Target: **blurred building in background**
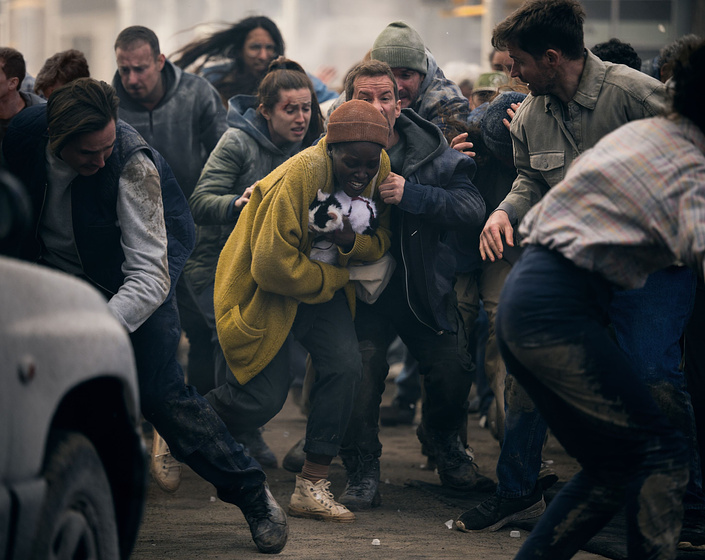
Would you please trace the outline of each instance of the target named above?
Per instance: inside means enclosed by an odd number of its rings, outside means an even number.
[[[519,0],[163,0],[0,0],[0,45],[14,47],[24,54],[30,73],[35,74],[47,58],[59,50],[77,48],[86,54],[93,77],[109,81],[115,70],[113,43],[120,30],[129,25],[139,24],[152,28],[160,38],[163,52],[168,55],[195,37],[214,31],[249,15],[267,15],[280,27],[286,43],[286,54],[314,73],[322,66],[334,66],[339,75],[332,86],[339,86],[347,70],[363,57],[380,31],[390,22],[401,19],[416,28],[442,67],[453,69],[449,77],[458,81],[464,68],[471,63],[485,71],[490,48],[489,39],[493,26],[519,5]],[[655,56],[663,45],[687,33],[705,34],[705,0],[582,0],[588,16],[585,27],[587,47],[614,37],[632,44],[644,61]]]

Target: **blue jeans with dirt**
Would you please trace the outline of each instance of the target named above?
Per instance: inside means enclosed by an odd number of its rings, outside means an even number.
[[[671,423],[679,429],[691,443],[690,476],[685,498],[686,510],[705,508],[705,499],[702,488],[701,464],[696,441],[696,432],[692,408],[683,373],[680,368],[681,354],[679,340],[693,308],[696,277],[692,271],[682,267],[670,267],[651,274],[643,288],[632,290],[614,290],[608,311],[611,332],[618,345],[666,415]],[[505,436],[497,466],[498,495],[507,498],[516,498],[528,495],[534,490],[540,468],[542,448],[547,430],[546,423],[523,388],[509,376],[506,393],[507,402]]]
[[[570,558],[625,505],[629,558],[667,558],[675,556],[683,512],[683,496],[688,479],[689,454],[686,439],[665,417],[633,363],[614,341],[609,331],[613,287],[599,275],[579,268],[556,252],[532,245],[512,270],[503,289],[497,319],[497,330],[500,349],[508,369],[522,385],[566,451],[578,460],[582,468],[557,495],[519,552],[516,558]]]
[[[193,386],[185,384],[183,371],[176,357],[181,331],[175,296],[170,296],[131,336],[138,374],[142,412],[145,417],[166,441],[174,457],[185,463],[204,479],[214,485],[223,501],[237,504],[243,494],[262,485],[266,476],[256,461],[245,454],[243,448],[233,437],[206,399],[197,392]]]

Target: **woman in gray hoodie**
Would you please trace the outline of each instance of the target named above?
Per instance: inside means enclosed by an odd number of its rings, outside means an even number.
[[[214,386],[222,385],[229,371],[218,342],[213,307],[213,289],[217,264],[220,253],[235,225],[241,210],[247,202],[253,185],[289,158],[313,143],[321,135],[323,121],[313,85],[300,65],[282,56],[272,62],[259,87],[257,96],[237,95],[229,99],[227,119],[229,127],[211,153],[189,202],[196,225],[196,246],[185,268],[184,273],[195,300],[211,329],[216,368],[214,375]],[[250,449],[251,454],[262,461],[269,457],[270,466],[276,466],[276,459],[271,452],[259,454]],[[250,447],[246,434],[234,434],[246,447]],[[255,445],[266,445],[260,439]]]

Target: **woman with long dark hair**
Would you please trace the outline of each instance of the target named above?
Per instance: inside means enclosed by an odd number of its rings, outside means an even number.
[[[214,33],[202,39],[196,40],[179,49],[175,54],[174,64],[184,69],[195,65],[192,70],[208,79],[218,91],[226,107],[230,98],[239,94],[255,95],[271,61],[280,56],[284,56],[285,47],[283,38],[276,24],[266,16],[252,16],[239,21],[226,29]],[[337,93],[327,89],[324,83],[314,76],[309,74],[314,86],[315,97],[321,102],[337,97]]]

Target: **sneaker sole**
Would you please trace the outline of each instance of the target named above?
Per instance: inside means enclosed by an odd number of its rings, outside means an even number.
[[[683,551],[693,551],[691,552],[700,551],[705,551],[705,544],[694,544],[690,542],[686,541],[679,541],[677,549]]]
[[[509,523],[516,521],[536,518],[543,514],[546,508],[545,500],[542,497],[542,500],[524,510],[508,515],[494,524],[482,529],[467,529],[462,521],[456,520],[455,524],[457,529],[466,533],[491,532],[495,532]]]
[[[151,474],[152,478],[159,488],[163,491],[171,494],[176,493],[180,486],[181,480],[181,475],[179,475],[179,479],[173,483],[166,483],[160,479],[158,475],[151,469]]]
[[[347,523],[351,523],[355,521],[355,516],[346,518],[342,517],[335,517],[321,513],[300,509],[290,506],[288,508],[288,514],[294,517],[320,520],[326,522]]]

